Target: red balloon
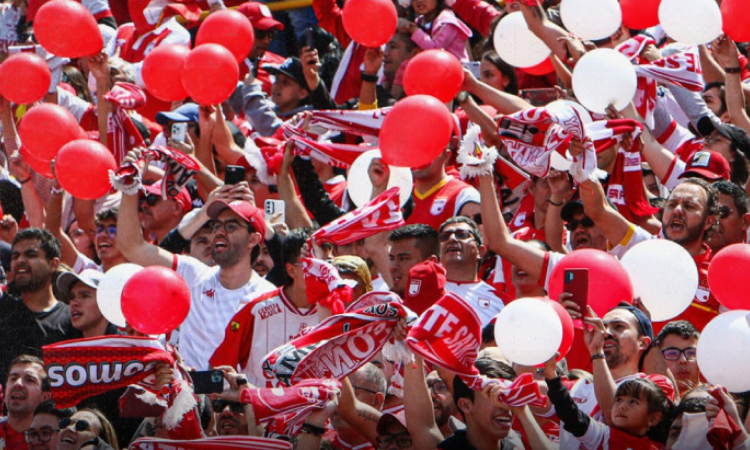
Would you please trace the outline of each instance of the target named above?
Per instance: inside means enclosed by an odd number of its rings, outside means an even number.
[[[603,317],[607,312],[622,302],[632,303],[633,295],[633,289],[628,273],[616,258],[602,251],[593,249],[582,249],[573,252],[565,256],[554,268],[550,277],[548,295],[550,299],[558,299],[561,292],[564,292],[564,273],[566,269],[587,268],[589,272],[588,304],[599,317]]]
[[[750,244],[734,244],[721,249],[713,258],[709,266],[708,275],[708,282],[710,291],[721,304],[730,310],[741,309],[750,309],[750,299],[747,293],[747,284],[742,276],[737,276],[750,268]]]
[[[186,46],[174,44],[167,44],[158,46],[146,55],[142,68],[142,77],[148,91],[157,98],[164,101],[176,101],[184,99],[188,96],[181,79],[184,68],[190,49]]]
[[[201,24],[196,37],[196,46],[208,43],[218,44],[224,47],[232,53],[238,62],[242,62],[249,54],[253,47],[254,41],[254,32],[250,20],[244,15],[236,10],[224,9],[211,14]]]
[[[51,161],[47,161],[40,159],[32,153],[28,151],[25,147],[21,147],[19,151],[25,162],[37,173],[51,179],[54,178],[54,175],[51,168]]]
[[[36,54],[27,52],[21,52],[9,56],[0,66],[0,93],[7,99],[16,104],[30,104],[42,99],[47,92],[51,82],[51,72],[46,62]]]
[[[44,103],[30,109],[21,120],[18,131],[21,140],[29,152],[34,154],[37,158],[48,162],[55,158],[58,151],[66,144],[81,137],[82,132],[75,117],[66,109],[58,105]]]
[[[452,54],[442,49],[421,52],[410,60],[404,73],[403,84],[406,94],[410,96],[419,94],[432,95],[443,103],[451,101],[459,92],[464,81],[463,67],[460,61]]]
[[[547,58],[542,62],[535,66],[519,69],[531,75],[539,76],[546,75],[554,71],[554,67],[552,63],[551,58]]]
[[[92,200],[101,197],[109,192],[111,186],[109,178],[109,170],[115,171],[117,167],[114,157],[107,147],[96,141],[80,139],[71,142],[62,147],[55,160],[55,173],[61,186],[75,198]]]
[[[42,6],[35,15],[34,22],[34,33],[37,40],[46,50],[57,56],[69,58],[77,58],[94,55],[101,51],[104,45],[102,35],[99,29],[95,18],[81,3],[71,0],[52,0]]]
[[[545,297],[538,297],[539,299],[549,303],[558,315],[561,321],[562,327],[562,340],[558,351],[559,355],[556,361],[559,361],[567,355],[572,346],[575,333],[573,321],[570,315],[562,305],[558,302]]]
[[[224,102],[235,90],[239,76],[239,68],[236,60],[230,51],[218,44],[203,44],[193,49],[187,58],[182,76],[182,84],[189,95],[193,100],[201,105],[212,105]]]
[[[155,335],[167,333],[177,328],[185,319],[189,313],[191,302],[191,296],[190,289],[184,279],[171,269],[159,266],[149,266],[135,273],[127,282],[122,290],[121,301],[122,312],[128,324],[141,333]]]
[[[658,13],[661,0],[620,0],[620,4],[622,12],[622,20],[625,26],[631,29],[641,30],[652,27],[660,23]]]
[[[347,0],[344,4],[342,15],[343,24],[346,31],[354,41],[367,47],[379,47],[389,41],[396,31],[397,25],[397,10],[392,0]]]
[[[420,167],[430,164],[446,147],[449,143],[454,125],[451,114],[442,102],[431,96],[425,95],[413,95],[398,101],[385,118],[380,134],[379,142],[384,164],[405,167]]]
[[[745,42],[750,41],[750,17],[747,15],[750,10],[750,0],[723,0],[720,7],[723,21],[723,31],[733,40],[739,42]]]

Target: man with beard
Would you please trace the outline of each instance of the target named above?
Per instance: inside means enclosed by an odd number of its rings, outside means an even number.
[[[30,354],[41,357],[42,353],[42,346],[81,336],[72,326],[68,306],[56,300],[53,294],[52,285],[53,274],[57,270],[60,260],[60,246],[56,238],[45,229],[29,228],[19,232],[13,241],[11,263],[11,276],[13,280],[9,290],[13,292],[20,292],[20,298],[6,294],[0,301],[0,342],[4,342],[0,349],[0,380],[4,380],[10,361],[22,354]]]
[[[275,288],[251,269],[251,254],[266,234],[267,230],[263,212],[251,203],[251,193],[245,182],[234,185],[226,185],[216,189],[209,196],[205,206],[199,211],[197,221],[211,220],[212,238],[211,250],[216,266],[210,267],[193,257],[173,254],[146,241],[137,216],[138,196],[123,194],[120,214],[118,220],[118,248],[131,262],[145,266],[159,265],[171,268],[180,274],[191,288],[192,298],[190,312],[180,328],[179,343],[180,352],[186,364],[200,370],[208,370],[208,360],[224,337],[224,327],[243,302],[260,293],[271,291]],[[138,158],[135,152],[131,152],[125,160]]]
[[[661,236],[682,246],[694,258],[699,274],[699,283],[694,301],[689,308],[675,319],[689,320],[699,331],[714,317],[718,314],[719,302],[710,294],[707,277],[709,264],[713,255],[712,251],[706,242],[717,222],[719,212],[718,191],[704,180],[696,178],[685,178],[671,193],[664,206]],[[611,246],[608,252],[620,258],[633,246],[646,240],[658,238],[645,230],[631,223],[607,203],[601,184],[590,181],[582,182],[581,197],[587,214],[602,231]],[[655,327],[659,330],[666,324],[662,322]]]
[[[417,264],[431,258],[437,261],[440,251],[437,232],[430,226],[423,224],[412,224],[400,227],[392,231],[388,237],[389,245],[388,253],[389,269],[392,281],[391,290],[403,298],[410,269]]]
[[[44,364],[42,360],[30,355],[20,355],[3,369],[9,371],[6,383],[6,396],[7,416],[0,419],[0,442],[4,443],[3,448],[23,450],[29,448],[22,432],[30,428],[36,407],[46,400],[50,400],[49,384],[44,369]]]
[[[249,383],[258,387],[276,387],[280,383],[277,378],[268,379],[261,365],[262,359],[276,348],[298,336],[309,327],[315,327],[318,323],[317,307],[308,303],[303,266],[300,255],[303,247],[312,234],[309,229],[296,229],[284,238],[282,250],[282,259],[286,278],[283,287],[246,297],[240,305],[242,309],[228,319],[221,322],[227,324],[226,329],[222,334],[223,340],[210,358],[210,365],[214,367],[227,366],[238,368],[247,375]]]
[[[449,421],[450,417],[454,417],[458,418],[458,410],[448,387],[439,376],[437,371],[432,371],[426,378],[427,385],[430,391],[436,425],[438,426],[443,436],[449,436],[453,433],[449,426]]]

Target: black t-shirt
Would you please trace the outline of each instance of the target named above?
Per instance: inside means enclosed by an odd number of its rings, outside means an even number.
[[[5,294],[0,300],[0,382],[5,383],[10,362],[16,357],[22,354],[27,354],[42,357],[42,346],[66,340],[80,338],[82,334],[73,328],[70,319],[69,307],[65,304],[58,302],[51,310],[37,313],[28,309],[21,299]]]
[[[470,444],[467,435],[465,428],[461,430],[456,430],[453,435],[450,436],[438,444],[437,448],[444,450],[478,450]],[[501,440],[501,444],[500,448],[503,450],[511,450],[517,447],[508,439],[506,438]]]

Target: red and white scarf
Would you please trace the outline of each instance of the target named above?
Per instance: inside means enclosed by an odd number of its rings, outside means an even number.
[[[298,415],[304,412],[310,413],[315,409],[319,409],[325,407],[329,399],[329,394],[337,393],[341,386],[340,382],[334,380],[312,379],[307,379],[292,387],[276,388],[246,388],[241,391],[240,398],[240,404],[252,404],[256,420],[256,425],[268,423],[274,416],[293,414]]]
[[[329,242],[338,245],[345,245],[385,231],[389,231],[404,225],[404,220],[400,209],[399,200],[400,188],[392,187],[361,207],[348,213],[323,227],[313,234],[312,238],[318,243]]]
[[[654,126],[654,119],[653,114],[656,103],[656,94],[657,82],[665,83],[683,87],[694,92],[699,92],[703,90],[704,84],[701,65],[697,47],[693,46],[683,52],[677,53],[650,63],[644,59],[640,59],[640,55],[647,45],[652,44],[656,45],[654,39],[640,35],[627,40],[615,48],[636,64],[636,71],[638,78],[636,94],[633,101],[639,113],[645,120],[647,125],[651,130]]]
[[[200,171],[200,167],[197,161],[190,155],[159,145],[153,145],[144,151],[143,154],[149,164],[154,160],[162,162],[165,166],[164,175],[161,182],[162,198],[166,199],[175,197],[187,184],[196,173]],[[110,180],[114,188],[129,195],[136,195],[142,187],[141,182],[141,171],[137,165],[130,163],[124,163],[114,172],[110,172]]]
[[[107,120],[107,141],[108,147],[113,154],[119,167],[127,152],[134,148],[145,146],[144,140],[127,111],[137,109],[146,103],[146,96],[143,90],[139,87],[130,83],[116,82],[111,91],[105,93],[104,98],[113,104],[114,108],[109,114]]]
[[[261,450],[292,450],[293,446],[291,442],[275,439],[259,437],[243,436],[224,436],[222,437],[213,437],[194,440],[172,440],[148,437],[140,438],[133,442],[130,446],[130,450],[232,450],[244,450],[248,449]]]
[[[58,408],[68,408],[76,405],[84,399],[133,384],[139,384],[148,390],[154,390],[154,368],[158,361],[174,365],[174,358],[156,339],[141,337],[108,336],[65,341],[43,347],[44,360],[53,398]]]
[[[560,104],[544,108],[531,108],[502,118],[498,125],[498,133],[512,159],[520,168],[533,175],[545,178],[549,171],[551,154],[556,151],[564,156],[571,139],[575,137],[583,142],[586,151],[580,156],[575,158],[570,170],[571,175],[579,182],[597,178],[600,174],[596,165],[596,156],[593,144],[586,138],[583,121],[576,110],[569,106]]]
[[[262,368],[269,379],[276,378],[288,386],[296,385],[307,379],[342,379],[357,370],[374,356],[385,344],[389,339],[393,330],[401,318],[406,317],[406,313],[400,302],[386,302],[372,305],[343,314],[330,316],[306,334],[274,350],[262,360]]]
[[[322,260],[313,258],[302,258],[303,269],[304,273],[306,294],[308,302],[312,305],[317,304],[330,310],[334,314],[340,314],[344,312],[346,305],[350,303],[352,298],[352,289],[357,283],[352,280],[345,280],[341,278],[336,267]]]
[[[368,146],[347,144],[341,144],[324,141],[318,141],[313,138],[307,133],[295,128],[284,128],[284,137],[289,140],[293,141],[295,145],[294,149],[295,155],[310,157],[330,166],[346,169],[350,167],[357,158],[363,153],[374,148]]]
[[[471,305],[453,293],[448,293],[420,316],[419,320],[411,328],[406,339],[407,346],[415,353],[432,363],[453,372],[473,390],[480,390],[492,383],[499,383],[504,387],[499,396],[500,401],[509,406],[514,407],[526,405],[541,406],[546,405],[546,397],[541,394],[532,374],[524,374],[512,382],[504,379],[491,379],[481,375],[474,365],[481,343],[481,322]]]

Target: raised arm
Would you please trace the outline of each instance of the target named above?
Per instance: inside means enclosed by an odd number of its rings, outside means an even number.
[[[407,427],[415,449],[434,449],[444,438],[435,421],[432,401],[429,388],[425,380],[423,362],[421,357],[415,356],[415,364],[404,364],[404,391],[410,394],[404,396],[404,404]]]
[[[595,393],[599,408],[604,418],[604,423],[611,424],[611,412],[613,407],[616,394],[617,386],[607,365],[603,349],[605,335],[608,333],[601,319],[597,317],[591,308],[587,306],[589,317],[583,317],[584,324],[583,331],[584,337],[584,341],[592,357],[592,361]]]
[[[45,228],[53,234],[57,238],[60,243],[61,257],[61,262],[73,268],[78,257],[78,252],[69,236],[64,232],[62,224],[62,218],[64,191],[60,187],[58,182],[54,179],[52,190],[47,205],[47,213],[45,219]]]
[[[374,445],[377,445],[377,434],[376,425],[382,414],[380,411],[356,399],[355,393],[351,383],[347,377],[342,382],[341,395],[339,401],[339,405],[338,412],[339,416],[352,426],[358,433],[364,437]]]
[[[737,47],[733,41],[727,37],[723,36],[713,42],[712,48],[719,64],[726,70],[725,81],[725,96],[727,107],[732,123],[750,134],[750,119],[746,112],[745,105],[746,105],[740,69],[741,70]]]
[[[548,177],[548,183],[550,187],[551,195],[548,202],[549,204],[545,220],[545,240],[552,250],[559,253],[567,253],[567,249],[563,240],[563,221],[560,215],[562,208],[572,195],[572,188],[570,178],[567,172],[563,172],[551,171]]]
[[[291,174],[292,170],[291,168],[294,157],[292,149],[294,145],[293,141],[288,141],[285,146],[283,160],[277,177],[279,197],[285,201],[286,222],[290,229],[294,229],[300,227],[312,227],[313,224],[297,194]]]

